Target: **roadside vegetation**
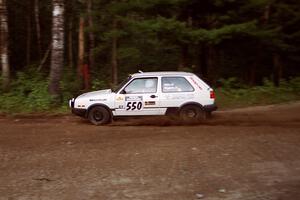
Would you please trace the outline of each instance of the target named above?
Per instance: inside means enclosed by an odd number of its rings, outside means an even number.
[[[14,115],[12,114],[42,113],[57,114],[70,112],[68,106],[68,100],[86,91],[79,89],[80,85],[76,83],[76,76],[71,72],[65,71],[61,83],[61,97],[62,104],[53,106],[50,95],[48,92],[48,81],[45,74],[35,71],[37,70],[33,67],[25,72],[19,72],[13,80],[14,80],[11,84],[11,89],[7,92],[1,91],[0,96],[0,113]],[[218,82],[218,87],[215,87],[217,104],[220,109],[228,109],[247,106],[273,104],[286,102],[300,100],[300,77],[280,81],[280,86],[276,87],[273,82],[267,79],[264,80],[263,84],[252,87],[246,84],[241,83],[237,78],[221,79]],[[91,90],[97,90],[109,88],[108,84],[100,79],[95,79],[92,83]]]
[[[271,80],[265,79],[262,85],[252,87],[241,83],[235,78],[224,79],[220,80],[222,86],[217,88],[216,91],[217,97],[216,101],[220,109],[228,109],[242,107],[260,105],[265,105],[282,103],[300,100],[300,77],[296,77],[289,80],[280,80],[280,86],[276,87]]]

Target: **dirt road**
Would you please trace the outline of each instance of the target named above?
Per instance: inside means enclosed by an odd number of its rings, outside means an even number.
[[[165,119],[119,120],[108,126],[96,127],[81,119],[74,116],[10,118],[4,117],[0,118],[0,200],[12,200],[16,199],[29,200],[41,199],[100,200],[191,200],[195,199],[218,200],[300,200],[300,102],[284,105],[268,106],[216,112],[212,119],[207,123],[195,126],[187,126],[177,125]]]

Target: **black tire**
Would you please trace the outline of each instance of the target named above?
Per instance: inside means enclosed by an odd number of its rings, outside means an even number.
[[[106,108],[100,106],[96,106],[91,109],[88,114],[88,118],[91,123],[98,126],[99,125],[108,124],[111,120],[111,116],[109,112]]]
[[[179,113],[179,116],[182,122],[190,124],[197,123],[201,122],[207,119],[207,113],[200,108],[199,106],[193,105],[187,105],[182,108]]]

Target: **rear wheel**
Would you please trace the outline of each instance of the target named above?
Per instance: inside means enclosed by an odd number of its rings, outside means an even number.
[[[99,106],[96,106],[91,109],[88,114],[88,118],[91,123],[95,125],[101,125],[106,124],[110,122],[111,118],[109,111],[103,107]]]
[[[203,121],[207,118],[207,113],[200,108],[199,106],[193,105],[186,105],[188,106],[184,106],[180,111],[179,115],[181,120],[185,123],[197,123]]]

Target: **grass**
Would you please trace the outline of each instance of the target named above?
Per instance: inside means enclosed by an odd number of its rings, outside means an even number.
[[[244,86],[237,84],[235,79],[223,80],[224,86],[216,89],[217,99],[216,101],[220,109],[227,109],[250,106],[275,104],[294,101],[300,100],[300,77],[289,80],[291,81],[281,81],[280,87],[275,87],[271,81],[265,80],[263,85],[261,86],[250,87]]]

